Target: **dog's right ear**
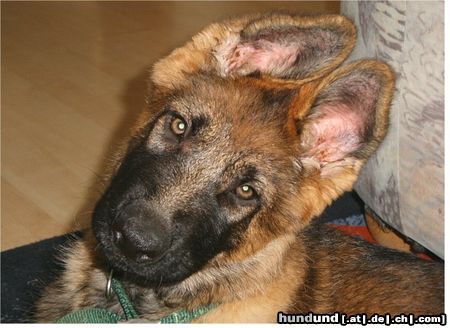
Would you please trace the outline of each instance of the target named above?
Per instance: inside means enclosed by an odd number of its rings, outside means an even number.
[[[354,47],[356,33],[355,28],[347,18],[337,15],[331,15],[312,17],[305,17],[293,15],[273,15],[251,16],[211,25],[194,37],[192,41],[182,47],[175,50],[168,56],[155,64],[151,78],[156,85],[169,88],[182,84],[190,75],[202,72],[219,75],[225,77],[231,77],[251,75],[274,80],[288,81],[300,84],[313,80],[328,73],[343,62]]]

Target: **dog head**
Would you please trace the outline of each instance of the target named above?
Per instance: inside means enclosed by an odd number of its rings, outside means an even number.
[[[150,285],[168,285],[184,280],[204,267],[243,261],[280,236],[295,234],[344,191],[351,189],[361,167],[385,136],[388,123],[388,110],[393,90],[394,75],[388,66],[378,61],[360,61],[338,68],[353,48],[356,30],[348,20],[340,16],[299,17],[290,14],[247,17],[209,26],[183,47],[177,49],[154,66],[151,77],[152,86],[148,96],[148,107],[137,124],[127,150],[118,166],[109,186],[96,207],[93,219],[93,229],[101,250],[115,269],[144,279]]]

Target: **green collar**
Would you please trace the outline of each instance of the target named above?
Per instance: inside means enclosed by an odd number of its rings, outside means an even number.
[[[118,298],[124,314],[122,316],[105,309],[91,308],[80,309],[66,315],[59,319],[56,323],[117,323],[121,321],[126,321],[138,318],[138,314],[130,301],[122,284],[110,274],[108,281],[108,286],[110,286]],[[159,323],[189,323],[216,307],[216,305],[200,306],[192,311],[182,310],[163,317],[160,319]],[[109,291],[109,288],[107,288],[107,295]]]
[[[159,323],[169,324],[182,323],[189,323],[193,321],[195,319],[205,314],[216,307],[218,305],[212,304],[211,305],[198,307],[192,311],[182,310],[179,311],[163,317],[160,319]]]

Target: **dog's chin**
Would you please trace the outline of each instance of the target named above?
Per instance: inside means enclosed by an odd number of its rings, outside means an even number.
[[[144,284],[149,287],[155,287],[172,285],[182,281],[198,270],[192,266],[191,262],[186,260],[186,254],[180,258],[173,257],[171,251],[155,261],[151,261],[140,263],[128,258],[123,254],[113,245],[107,242],[100,241],[100,247],[98,248],[108,267],[114,270],[115,274],[125,277],[130,280],[136,281],[140,284]]]
[[[129,279],[133,280],[142,284],[143,282],[146,286],[151,287],[166,286],[175,284],[182,281],[188,277],[193,273],[189,272],[172,272],[155,268],[151,265],[147,265],[125,264],[126,265],[111,264],[111,267],[115,269],[116,272],[120,273]]]

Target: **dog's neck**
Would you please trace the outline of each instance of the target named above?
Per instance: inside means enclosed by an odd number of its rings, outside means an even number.
[[[291,235],[283,236],[273,240],[260,250],[251,256],[240,262],[232,263],[218,267],[213,266],[195,273],[180,283],[174,286],[161,288],[157,291],[158,296],[166,303],[182,306],[192,309],[199,306],[214,303],[224,303],[242,299],[264,293],[266,289],[283,270],[289,260],[287,254],[296,240],[296,236],[292,233]]]

